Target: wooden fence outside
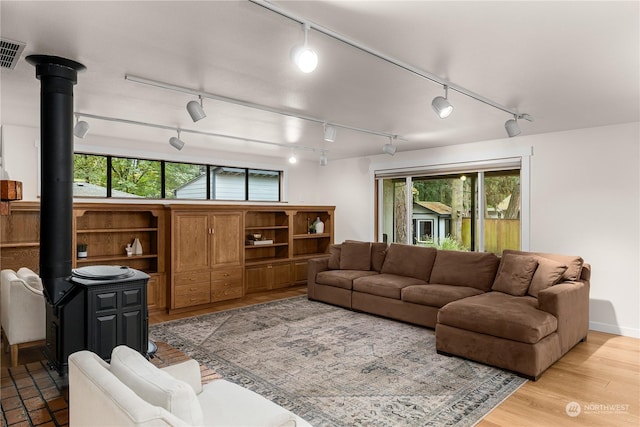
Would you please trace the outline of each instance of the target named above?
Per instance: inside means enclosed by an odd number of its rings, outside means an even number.
[[[494,253],[500,255],[504,249],[511,249],[520,250],[520,219],[485,219],[485,238],[484,251]],[[466,247],[470,247],[471,235],[470,218],[463,218],[462,223],[462,239],[463,243]]]

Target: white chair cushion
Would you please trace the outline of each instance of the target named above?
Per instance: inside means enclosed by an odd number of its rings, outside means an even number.
[[[26,267],[22,267],[16,273],[18,277],[26,282],[30,286],[35,289],[39,290],[43,290],[43,287],[41,279],[35,272]]]
[[[140,397],[151,404],[162,407],[190,425],[199,426],[203,425],[203,413],[198,399],[192,387],[186,383],[175,378],[155,366],[134,350],[126,346],[118,346],[112,350],[110,370],[119,380],[130,388]]]
[[[310,425],[285,409],[256,393],[226,380],[218,379],[204,385],[202,393],[198,395],[207,425],[230,427],[234,426],[241,427],[292,427]]]

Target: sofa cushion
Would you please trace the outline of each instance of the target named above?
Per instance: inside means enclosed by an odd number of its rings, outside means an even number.
[[[111,356],[111,362],[110,371],[123,383],[131,389],[139,396],[150,404],[164,408],[188,424],[198,426],[203,424],[203,413],[198,399],[192,387],[188,384],[175,378],[158,368],[148,361],[138,352],[126,346],[122,345],[113,349]]]
[[[429,283],[472,287],[486,292],[490,290],[494,280],[500,261],[496,255],[491,253],[451,251],[447,250],[438,250]]]
[[[538,266],[533,276],[527,293],[532,296],[537,297],[540,291],[556,284],[561,280],[562,276],[567,269],[567,266],[558,262],[539,256],[535,256],[538,262]]]
[[[365,276],[377,275],[378,273],[372,271],[350,270],[328,270],[317,273],[316,278],[316,284],[321,284],[351,290],[353,286],[353,280]]]
[[[28,285],[37,290],[43,290],[42,280],[37,274],[30,269],[26,267],[21,267],[16,273],[17,276],[28,284]]]
[[[534,344],[557,330],[557,320],[553,315],[537,309],[537,300],[529,296],[518,297],[499,292],[490,292],[449,303],[440,309],[438,313],[438,323],[461,329],[529,344]]]
[[[340,258],[340,269],[345,270],[361,270],[368,271],[371,267],[371,242],[346,241],[342,244]]]
[[[365,293],[395,299],[400,299],[401,295],[401,289],[408,286],[415,285],[425,285],[426,281],[410,277],[383,273],[376,275],[358,278],[353,281],[353,291]]]
[[[503,292],[515,296],[522,296],[526,294],[535,271],[538,265],[538,261],[534,257],[523,255],[508,254],[503,256],[493,285],[491,290]]]
[[[581,257],[538,252],[528,252],[512,250],[503,250],[503,256],[510,253],[515,254],[540,256],[558,262],[567,266],[567,270],[563,273],[561,281],[574,281],[580,278],[584,261]]]
[[[460,286],[429,284],[426,285],[421,285],[407,286],[401,290],[401,298],[403,301],[436,307],[442,307],[450,302],[458,300],[467,297],[481,294],[484,292],[475,288]]]
[[[437,250],[433,248],[394,243],[392,243],[388,248],[381,271],[384,274],[392,274],[411,277],[425,281],[429,280],[436,256]]]
[[[328,268],[334,270],[340,269],[341,244],[333,244],[335,245],[330,245],[329,250]]]
[[[387,243],[381,242],[375,242],[371,244],[371,269],[377,272],[381,272],[384,261],[385,260],[388,247]]]

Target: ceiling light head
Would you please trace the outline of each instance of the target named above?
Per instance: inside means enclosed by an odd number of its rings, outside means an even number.
[[[432,102],[432,106],[437,115],[441,118],[445,118],[449,116],[453,110],[453,106],[449,103],[448,98],[448,86],[444,85],[445,93],[445,97],[439,96],[435,97]]]
[[[73,134],[77,137],[80,138],[84,138],[88,132],[89,130],[89,124],[85,121],[78,121],[78,116],[76,116],[76,123],[73,130]]]
[[[178,128],[177,134],[178,132],[178,137],[171,137],[169,140],[170,145],[179,151],[184,147],[185,143],[181,140],[180,139],[180,131]]]
[[[393,145],[393,141],[392,137],[389,137],[389,143],[384,145],[382,151],[387,154],[393,156],[395,153],[397,149],[397,147]]]
[[[206,113],[204,111],[202,103],[202,96],[198,96],[200,101],[201,102],[193,101],[188,102],[186,107],[189,114],[193,122],[196,122],[206,117]]]
[[[327,166],[328,162],[328,159],[325,152],[322,152],[320,158],[320,166]]]
[[[521,132],[520,128],[517,121],[517,115],[514,115],[514,119],[510,119],[505,122],[505,128],[509,137],[513,137],[519,135]]]
[[[337,132],[336,127],[325,123],[324,126],[324,141],[330,142],[334,142],[336,137]]]
[[[298,45],[293,47],[290,54],[292,60],[303,73],[310,73],[316,69],[318,62],[318,56],[308,45],[307,40],[310,27],[308,23],[303,23],[304,41],[303,45]]]

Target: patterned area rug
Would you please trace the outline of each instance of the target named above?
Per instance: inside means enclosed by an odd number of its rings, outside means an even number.
[[[315,426],[472,426],[527,381],[509,372],[454,357],[441,356],[436,353],[434,331],[309,300],[305,296],[158,324],[150,327],[150,338],[170,344],[229,380],[252,390],[301,416]]]

